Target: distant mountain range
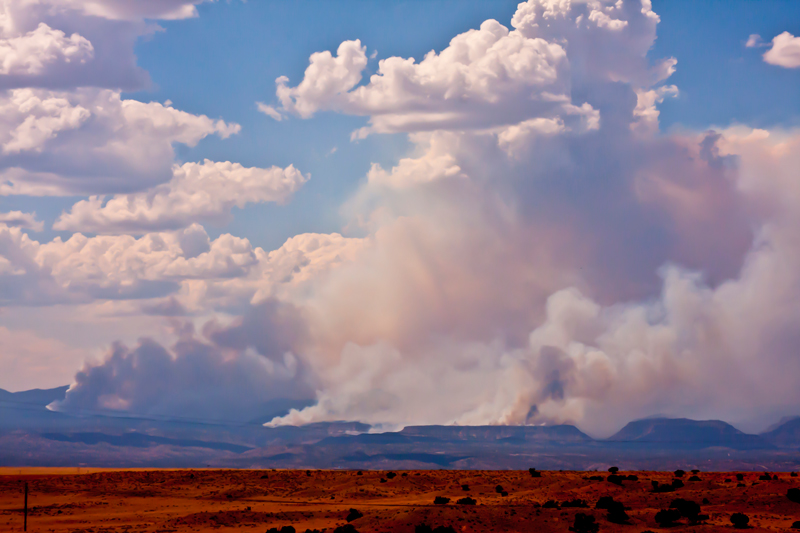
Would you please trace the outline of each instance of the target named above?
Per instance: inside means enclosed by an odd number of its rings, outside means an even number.
[[[800,417],[789,419],[759,435],[745,434],[722,420],[699,421],[687,419],[654,418],[632,421],[609,439],[594,439],[571,425],[537,426],[411,426],[397,432],[370,433],[370,426],[352,422],[319,423],[300,427],[265,428],[260,424],[287,407],[278,400],[265,407],[269,412],[245,424],[88,413],[74,414],[49,411],[46,406],[64,397],[67,387],[11,393],[0,389],[0,465],[5,466],[209,467],[260,468],[388,468],[541,469],[605,470],[612,464],[626,470],[670,470],[675,469],[800,471]]]

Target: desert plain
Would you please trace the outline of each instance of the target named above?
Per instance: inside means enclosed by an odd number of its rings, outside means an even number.
[[[187,469],[175,470],[121,470],[62,468],[0,468],[0,532],[14,532],[23,530],[23,489],[28,484],[28,532],[113,533],[239,531],[265,532],[290,526],[300,533],[307,531],[410,532],[451,526],[455,532],[568,532],[579,512],[593,517],[600,531],[734,531],[730,518],[735,513],[747,514],[749,531],[789,531],[800,518],[800,504],[787,497],[789,489],[800,487],[800,478],[785,472],[774,474],[766,481],[764,473],[742,472],[740,481],[733,472],[699,472],[693,482],[691,472],[682,477],[683,485],[670,492],[656,492],[653,484],[673,484],[673,472],[619,472],[625,478],[620,484],[608,482],[608,472],[542,471],[539,478],[526,471],[440,471],[248,470]],[[678,498],[697,502],[706,518],[695,524],[682,518],[666,529],[654,516]],[[596,507],[602,496],[623,503],[627,520],[614,524],[607,510]],[[457,502],[466,498],[474,499],[474,504]]]

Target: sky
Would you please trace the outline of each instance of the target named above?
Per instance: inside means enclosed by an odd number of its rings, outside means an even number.
[[[254,418],[271,402],[295,402],[296,408],[269,423],[273,426],[353,419],[387,430],[414,424],[575,424],[594,435],[609,435],[631,420],[656,414],[724,419],[746,430],[762,430],[782,417],[800,414],[800,394],[791,379],[800,369],[800,6],[792,0],[701,2],[683,0],[373,1],[0,0],[0,388],[14,391],[71,384],[66,398],[51,409],[233,420]]]

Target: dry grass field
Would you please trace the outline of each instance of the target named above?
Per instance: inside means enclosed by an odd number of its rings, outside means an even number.
[[[672,531],[734,531],[730,518],[734,512],[748,515],[750,531],[788,531],[800,517],[800,505],[787,498],[788,489],[800,486],[800,479],[784,472],[767,481],[758,473],[744,473],[740,482],[734,473],[698,473],[700,480],[690,481],[691,472],[683,476],[684,485],[673,492],[655,493],[652,481],[670,485],[675,475],[665,472],[623,472],[639,479],[623,481],[621,486],[607,481],[608,472],[541,472],[541,477],[532,477],[528,471],[363,471],[229,470],[129,470],[0,468],[0,532],[22,531],[23,483],[29,486],[28,532],[110,533],[238,531],[266,532],[271,528],[293,527],[299,533],[307,530],[410,533],[445,526],[457,532],[567,532],[580,512],[594,517],[600,531],[636,532],[668,530],[656,522],[655,515],[678,498],[695,501],[708,518],[692,525],[683,517],[668,529]],[[613,524],[607,510],[596,508],[598,500],[606,495],[623,504],[627,520]],[[474,505],[456,503],[465,496],[476,500]],[[437,497],[450,499],[447,503],[434,504]],[[363,516],[354,519],[351,508]],[[566,502],[587,507],[570,507]]]

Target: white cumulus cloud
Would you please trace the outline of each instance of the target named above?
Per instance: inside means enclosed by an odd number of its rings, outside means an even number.
[[[773,38],[771,48],[763,56],[765,62],[786,68],[800,68],[800,37],[796,37],[790,33],[785,31]]]

